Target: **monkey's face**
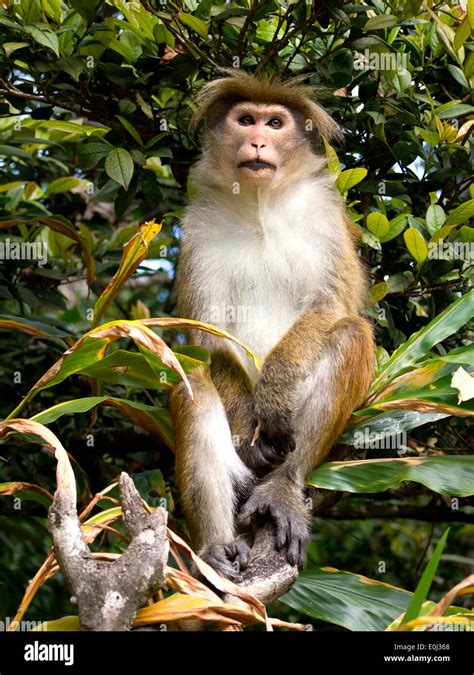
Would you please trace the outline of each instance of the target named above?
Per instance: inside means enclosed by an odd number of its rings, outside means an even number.
[[[292,112],[282,105],[271,104],[271,105],[242,102],[232,107],[224,118],[219,134],[219,143],[214,145],[214,156],[219,168],[225,176],[232,176],[241,181],[259,186],[264,185],[274,187],[278,185],[296,169],[301,160],[298,150],[306,140]]]

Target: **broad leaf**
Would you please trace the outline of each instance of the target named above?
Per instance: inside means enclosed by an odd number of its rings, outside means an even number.
[[[372,392],[377,392],[389,381],[409,368],[429,352],[432,347],[456,332],[474,317],[474,289],[470,292],[459,298],[426,326],[415,333],[393,353],[380,374],[373,383]]]
[[[133,237],[124,245],[120,264],[117,271],[109,283],[96,302],[94,309],[94,318],[93,325],[96,326],[100,321],[108,307],[126,282],[136,270],[147,254],[149,244],[161,230],[162,224],[151,220],[141,226]]]
[[[343,171],[338,177],[336,181],[336,186],[342,194],[344,193],[364,179],[368,173],[366,169],[360,168],[355,169],[351,169]]]
[[[456,456],[429,456],[364,460],[341,462],[331,462],[322,465],[311,474],[307,482],[314,487],[358,493],[375,493],[397,487],[401,482],[410,480],[424,485],[434,492],[450,496],[465,497],[474,495],[474,456]]]
[[[320,620],[342,626],[352,631],[382,631],[405,610],[411,598],[410,593],[391,585],[356,574],[327,567],[307,569],[300,574],[291,590],[278,599],[299,612]]]
[[[52,326],[41,322],[28,320],[20,317],[4,315],[0,315],[0,330],[15,331],[23,332],[33,336],[42,337],[61,337],[59,338],[71,337],[69,334]]]
[[[105,161],[105,169],[108,175],[126,190],[127,190],[130,182],[133,175],[134,169],[133,159],[128,151],[122,148],[113,148],[108,154]]]
[[[347,427],[339,439],[339,442],[351,445],[359,445],[362,441],[365,447],[380,447],[380,440],[403,433],[428,423],[434,422],[449,416],[449,413],[439,413],[435,412],[423,413],[413,410],[393,410],[380,414],[376,414],[369,418],[365,417],[357,424],[357,414],[354,414],[351,419],[351,426]]]
[[[118,409],[130,419],[133,423],[151,433],[160,436],[170,448],[174,447],[174,436],[170,413],[167,409],[141,403],[136,401],[106,396],[99,396],[71,400],[56,405],[35,415],[31,420],[44,425],[52,423],[65,414],[74,414],[87,412],[99,405],[114,407]]]

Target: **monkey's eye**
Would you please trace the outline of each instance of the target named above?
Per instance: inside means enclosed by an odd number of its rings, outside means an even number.
[[[251,115],[245,114],[247,115],[242,115],[238,120],[241,125],[245,126],[249,126],[255,123]]]
[[[274,117],[269,120],[267,124],[269,126],[272,128],[276,129],[280,129],[283,125],[282,120],[276,117]]]

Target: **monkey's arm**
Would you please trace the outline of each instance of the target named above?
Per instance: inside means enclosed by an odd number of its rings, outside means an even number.
[[[286,376],[291,377],[289,389],[293,398],[294,408],[292,414],[295,442],[295,449],[287,455],[284,463],[275,469],[257,486],[240,512],[238,523],[245,527],[252,521],[262,517],[272,519],[276,528],[276,545],[278,549],[285,549],[290,564],[304,565],[306,548],[309,537],[309,510],[304,497],[304,483],[310,471],[324,460],[346,425],[353,410],[360,404],[367,392],[372,378],[374,363],[373,340],[372,329],[368,322],[356,315],[339,320],[328,329],[325,323],[324,336],[319,330],[316,351],[306,351],[307,361],[292,359],[299,378],[299,390],[292,370],[286,370]],[[313,326],[316,318],[304,317],[304,321],[294,327]],[[268,392],[268,402],[274,414],[278,407]],[[277,379],[281,376],[274,363],[271,371]],[[295,335],[292,328],[282,342]],[[281,378],[277,386],[283,388],[285,384]],[[279,407],[283,410],[282,401],[278,401]],[[274,357],[271,351],[269,359]],[[315,344],[314,335],[311,342]]]
[[[211,362],[210,371],[212,379],[225,409],[232,433],[232,439],[237,453],[248,467],[255,472],[258,477],[262,477],[284,461],[284,456],[269,444],[251,444],[257,424],[252,383],[240,360],[239,356],[226,340],[203,332],[193,331],[195,335],[192,340],[194,344],[198,344],[211,352]]]
[[[293,413],[297,404],[298,394],[306,378],[310,376],[322,352],[330,331],[337,319],[335,311],[324,308],[315,308],[301,316],[269,353],[263,364],[262,372],[255,389],[255,411],[260,427],[260,432],[258,444],[262,447],[270,445],[283,455],[295,449],[295,436],[292,419]]]

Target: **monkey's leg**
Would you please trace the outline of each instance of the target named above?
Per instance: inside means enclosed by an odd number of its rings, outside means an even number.
[[[239,456],[258,478],[265,476],[273,469],[284,461],[285,457],[269,445],[261,447],[251,444],[257,424],[254,408],[253,388],[249,376],[233,353],[221,350],[212,353],[211,370],[211,375],[224,407],[231,430],[233,444]],[[248,489],[240,491],[239,498],[244,499],[248,496]],[[250,484],[246,487],[251,488],[254,484]]]
[[[176,385],[169,399],[174,421],[176,437],[176,478],[183,506],[190,529],[193,545],[199,554],[219,572],[231,578],[235,575],[235,561],[244,568],[249,561],[249,549],[244,542],[236,539],[235,526],[235,514],[238,491],[253,480],[253,474],[237,455],[232,442],[231,433],[224,407],[207,368],[195,368],[188,375],[193,391],[195,403],[192,402],[182,382]]]
[[[372,331],[368,322],[358,317],[348,317],[337,322],[329,332],[319,357],[309,374],[301,384],[292,416],[292,425],[295,431],[296,448],[288,454],[284,463],[269,474],[256,488],[242,509],[238,521],[243,527],[263,514],[273,520],[276,527],[276,549],[285,550],[290,564],[298,564],[301,568],[305,564],[307,543],[309,539],[310,509],[304,498],[305,481],[312,469],[324,461],[332,446],[343,431],[352,412],[362,401],[366,395],[372,379],[374,359]]]

